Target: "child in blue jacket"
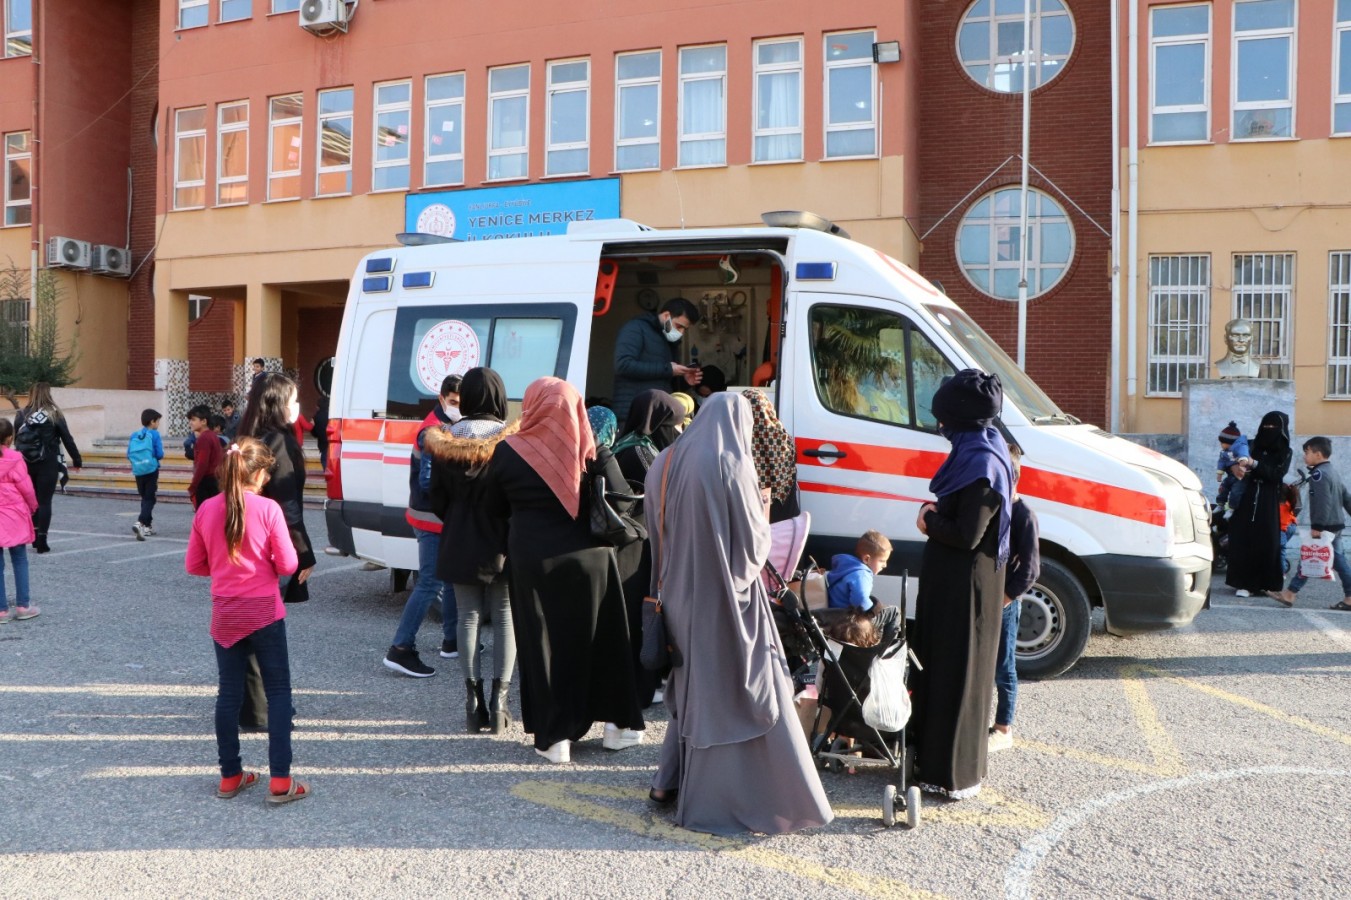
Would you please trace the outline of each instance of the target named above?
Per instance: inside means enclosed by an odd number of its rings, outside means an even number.
[[[854,554],[837,554],[832,559],[832,567],[826,576],[828,607],[833,609],[856,608],[866,612],[873,609],[875,602],[871,596],[874,576],[885,568],[892,551],[892,546],[888,539],[878,531],[869,530],[856,543]]]
[[[160,463],[164,455],[162,440],[158,429],[162,414],[153,409],[144,409],[141,415],[142,428],[130,436],[127,454],[141,501],[140,512],[132,527],[138,541],[155,534],[153,527],[153,509],[156,504]]]

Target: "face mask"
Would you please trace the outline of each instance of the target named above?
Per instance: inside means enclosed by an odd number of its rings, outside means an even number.
[[[671,320],[667,319],[663,324],[663,329],[664,337],[671,343],[677,343],[682,339],[683,335],[679,330],[675,328]]]
[[[444,412],[452,424],[458,422],[462,417],[458,406],[443,404],[442,407]]]

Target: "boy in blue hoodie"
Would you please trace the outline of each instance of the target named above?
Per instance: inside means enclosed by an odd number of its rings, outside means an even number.
[[[127,454],[141,501],[140,512],[132,527],[138,541],[144,541],[147,536],[153,536],[152,516],[157,497],[159,469],[164,453],[161,437],[158,430],[162,414],[153,409],[144,409],[141,416],[142,428],[130,436]]]
[[[857,608],[865,612],[873,610],[875,603],[871,596],[874,577],[886,567],[893,547],[888,539],[878,531],[870,530],[860,537],[856,545],[854,554],[837,554],[832,559],[832,567],[826,577],[828,607],[834,609]]]

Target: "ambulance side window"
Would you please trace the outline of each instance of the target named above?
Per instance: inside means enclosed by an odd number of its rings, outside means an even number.
[[[818,396],[825,407],[837,414],[905,427],[933,430],[937,424],[929,410],[932,396],[943,378],[955,371],[933,344],[905,318],[894,313],[861,307],[818,305],[811,309],[812,357]]]

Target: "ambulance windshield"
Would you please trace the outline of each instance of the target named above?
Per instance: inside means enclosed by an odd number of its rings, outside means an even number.
[[[986,371],[999,375],[1007,399],[1012,401],[1033,424],[1079,424],[1077,419],[1062,412],[1032,379],[964,312],[955,307],[928,305],[928,310],[960,347]]]

